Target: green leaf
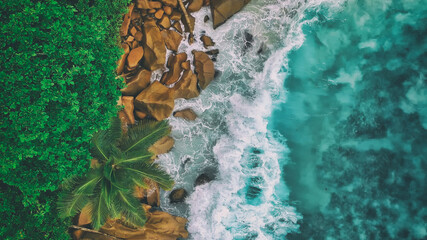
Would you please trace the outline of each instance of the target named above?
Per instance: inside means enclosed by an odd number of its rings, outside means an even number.
[[[73,216],[81,211],[89,201],[90,194],[75,194],[69,191],[64,191],[61,195],[59,200],[57,204],[61,219],[62,218],[64,218]]]
[[[134,180],[138,182],[142,179],[147,178],[156,182],[165,190],[169,190],[173,188],[174,182],[172,178],[171,178],[169,174],[159,168],[157,164],[133,164],[123,168],[123,171],[126,171],[129,175],[133,177]]]
[[[146,220],[146,217],[144,209],[142,207],[141,203],[133,196],[132,191],[124,192],[120,191],[117,195],[117,197],[115,203],[116,206],[119,210],[127,223],[133,225],[137,227],[141,227],[145,224]]]
[[[134,151],[138,151],[140,149],[147,149],[158,140],[163,137],[170,133],[170,127],[166,120],[158,122],[154,121],[145,121],[129,129],[127,137],[122,139],[119,144],[119,148],[125,153],[130,153]]]

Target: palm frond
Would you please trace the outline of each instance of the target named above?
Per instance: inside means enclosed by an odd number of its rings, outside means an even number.
[[[86,177],[84,177],[80,180],[80,184],[79,185],[74,187],[74,191],[72,191],[76,194],[91,194],[95,188],[97,184],[99,184],[102,179],[102,174],[101,169],[97,168],[98,169],[90,169]]]
[[[81,211],[86,205],[89,201],[90,194],[76,194],[69,190],[63,190],[59,198],[59,200],[57,204],[59,212],[60,217],[63,218],[70,217],[75,215]]]
[[[145,212],[137,198],[134,197],[131,191],[120,191],[116,196],[114,204],[117,209],[121,212],[121,216],[123,216],[126,222],[127,223],[137,227],[141,227],[145,224],[146,220],[146,216]]]
[[[110,126],[107,131],[108,133],[108,137],[111,138],[112,141],[118,141],[122,135],[122,131],[121,120],[117,117],[112,117],[110,121]]]
[[[174,181],[168,173],[161,169],[159,167],[157,164],[148,164],[144,163],[146,164],[128,164],[124,167],[123,168],[124,171],[128,172],[128,174],[134,178],[134,181],[140,181],[140,179],[147,178],[156,182],[165,190],[169,190],[173,187],[174,183]]]
[[[119,143],[119,148],[125,153],[129,153],[133,151],[138,151],[138,149],[147,149],[158,140],[163,137],[170,133],[170,127],[166,120],[158,122],[154,121],[145,121],[129,129],[128,132],[127,137],[121,139]]]
[[[107,130],[101,130],[94,134],[92,140],[91,152],[93,157],[97,159],[101,162],[107,161],[112,153],[118,153],[115,146],[120,138],[122,133],[120,118],[115,117],[111,119],[110,126]]]
[[[92,139],[90,153],[91,151],[92,157],[93,157],[97,159],[100,163],[108,161],[108,160],[110,156],[111,147],[114,143],[115,141],[108,138],[106,130],[101,130],[93,135]]]
[[[140,148],[142,149],[134,149],[136,150],[126,154],[124,154],[123,158],[115,162],[119,165],[125,164],[132,163],[146,163],[150,162],[153,155],[154,154],[150,152],[146,149]]]
[[[109,194],[108,193],[105,188],[105,184],[102,184],[102,185],[96,188],[94,192],[93,196],[90,200],[92,205],[91,212],[92,220],[92,224],[93,228],[97,230],[103,226],[107,220],[109,216],[110,208],[108,208],[106,201],[106,194]]]

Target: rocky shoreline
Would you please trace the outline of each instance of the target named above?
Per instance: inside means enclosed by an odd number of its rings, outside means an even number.
[[[210,6],[212,15],[213,28],[216,28],[246,5],[251,0],[219,0],[215,1],[203,0],[162,0],[158,1],[136,0],[128,6],[128,12],[124,17],[120,31],[121,43],[124,53],[118,62],[116,71],[118,76],[124,80],[125,86],[121,91],[122,95],[117,104],[123,108],[119,113],[124,132],[130,126],[146,119],[152,119],[160,121],[171,116],[182,118],[189,121],[195,120],[197,116],[192,109],[186,109],[174,112],[174,100],[180,98],[189,99],[198,97],[201,91],[207,88],[215,76],[214,61],[219,51],[214,48],[215,44],[209,36],[203,35],[196,39],[193,33],[195,18],[190,14],[198,11],[203,7]],[[153,182],[147,182],[149,188],[145,189],[137,187],[134,194],[141,202],[147,213],[148,219],[143,228],[134,228],[127,226],[120,220],[110,220],[99,230],[106,235],[80,230],[74,231],[73,239],[175,239],[188,237],[188,232],[185,228],[188,219],[173,216],[165,212],[160,211],[160,190],[158,184]],[[154,144],[150,149],[156,156],[170,151],[174,144],[174,138],[166,136]],[[190,45],[195,41],[201,41],[205,49],[191,51],[192,57],[183,52],[179,52],[179,47],[182,41],[188,41]],[[171,202],[182,202],[187,195],[185,189],[174,189],[170,195]],[[74,223],[79,226],[90,226],[90,216],[88,212],[83,210]],[[204,184],[212,179],[203,178],[196,184]],[[204,21],[209,21],[210,16],[205,16]]]

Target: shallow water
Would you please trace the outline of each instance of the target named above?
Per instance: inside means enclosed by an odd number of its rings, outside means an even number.
[[[192,108],[199,116],[195,123],[175,118],[170,119],[176,144],[172,152],[160,157],[160,162],[176,179],[176,187],[185,189],[190,193],[185,203],[170,204],[166,194],[162,192],[162,208],[171,213],[189,218],[190,239],[367,239],[422,238],[426,236],[425,184],[427,119],[425,78],[426,44],[422,37],[426,35],[426,11],[421,1],[405,1],[403,5],[397,1],[317,1],[253,0],[245,8],[226,23],[214,31],[210,22],[204,23],[202,18],[210,12],[206,7],[196,14],[196,38],[200,37],[203,31],[215,41],[220,53],[215,64],[220,74],[197,99],[176,101],[176,109]],[[195,179],[204,172],[216,180],[194,188]],[[191,55],[191,50],[204,48],[199,42],[190,46],[184,44],[179,49]]]

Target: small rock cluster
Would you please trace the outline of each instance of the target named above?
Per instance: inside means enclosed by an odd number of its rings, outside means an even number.
[[[193,59],[189,58],[185,52],[178,53],[179,45],[187,34],[190,42],[194,40],[192,33],[195,20],[191,13],[200,10],[202,6],[210,5],[210,1],[202,0],[191,0],[184,3],[180,0],[162,0],[158,1],[136,0],[129,6],[129,11],[124,17],[123,23],[120,29],[120,35],[122,39],[121,47],[126,51],[118,62],[117,74],[123,77],[126,84],[125,88],[121,89],[122,95],[118,105],[124,105],[124,110],[120,112],[120,118],[128,124],[135,124],[135,119],[151,118],[159,121],[169,117],[172,113],[174,108],[174,100],[179,98],[190,99],[199,96],[201,90],[205,89],[214,78],[215,71],[213,62],[207,53],[200,51],[192,51]],[[203,35],[200,39],[206,48],[216,45],[209,36]],[[152,72],[159,69],[164,69],[165,64],[167,68],[160,79],[153,79]],[[194,120],[196,115],[180,114],[179,112],[174,115],[178,117],[182,116],[188,120]],[[173,52],[167,60],[167,49]],[[209,50],[209,55],[212,51],[217,54],[218,50]]]

